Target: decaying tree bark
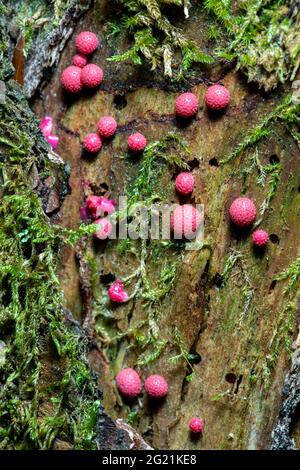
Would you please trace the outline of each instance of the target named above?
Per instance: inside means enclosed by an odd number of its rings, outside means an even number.
[[[29,447],[122,449],[135,448],[184,449],[233,449],[294,448],[300,446],[299,403],[299,314],[299,173],[300,167],[299,134],[292,101],[288,100],[290,83],[268,93],[250,83],[234,67],[235,63],[220,61],[201,68],[201,72],[181,82],[171,82],[159,73],[125,63],[106,63],[107,58],[127,46],[128,38],[122,35],[109,40],[105,33],[112,19],[109,1],[99,0],[94,2],[71,2],[60,22],[46,38],[38,37],[27,58],[23,91],[10,78],[12,74],[8,53],[2,85],[1,118],[2,216],[17,220],[14,233],[4,224],[1,237],[7,237],[26,263],[19,268],[22,276],[18,278],[16,259],[5,244],[1,264],[11,268],[1,270],[0,359],[0,441],[3,448]],[[117,200],[120,193],[132,197],[133,191],[138,191],[146,204],[155,199],[168,203],[182,202],[174,192],[174,179],[182,162],[194,173],[196,185],[191,202],[205,206],[205,242],[194,251],[185,250],[183,245],[163,241],[149,242],[111,240],[97,244],[87,231],[80,240],[76,231],[80,223],[80,210],[87,195],[98,194]],[[59,81],[62,70],[71,63],[75,50],[73,37],[82,30],[95,31],[101,39],[101,46],[91,59],[106,71],[100,90],[71,99],[63,93]],[[144,397],[133,403],[123,402],[115,387],[114,376],[123,367],[136,367],[144,380],[150,373],[160,373],[167,378],[170,388],[167,399],[157,406]],[[268,249],[258,253],[252,248],[250,232],[239,233],[228,222],[228,206],[239,194],[248,194],[258,207],[258,224],[271,234]],[[169,134],[171,144],[162,150],[168,157],[167,163],[158,155],[152,153],[146,190],[142,179],[143,157],[135,160],[127,154],[126,138],[134,130],[144,132],[149,142],[162,140]],[[105,143],[99,155],[93,159],[82,156],[81,143],[86,133],[95,131],[100,115],[114,115],[119,125],[114,139]],[[218,81],[227,86],[232,96],[230,107],[223,115],[211,115],[203,104],[207,85]],[[184,32],[211,52],[204,39],[209,19],[200,6],[194,3],[189,19],[179,17],[178,21]],[[199,97],[200,108],[195,120],[184,124],[174,117],[174,100],[180,90],[191,90]],[[138,294],[126,305],[114,307],[107,301],[106,288],[116,278],[125,278],[133,273],[127,289]],[[60,140],[58,155],[50,151],[38,128],[38,121],[46,114],[53,117]],[[205,428],[201,439],[192,439],[187,430],[189,419],[195,415],[202,416]],[[43,283],[56,299],[48,308],[47,291],[41,294],[41,302],[35,304],[34,297],[39,296],[38,283]],[[31,213],[42,205],[42,227],[35,228],[38,222]],[[22,342],[29,339],[26,322],[33,328],[35,337],[27,349]],[[21,210],[30,191],[35,196],[31,206]],[[28,361],[22,357],[22,349],[33,352]],[[4,16],[1,25],[2,35],[8,28]],[[23,93],[28,97],[37,119],[31,111]],[[41,274],[43,269],[49,279],[49,287]],[[52,260],[60,282],[50,268]],[[187,142],[188,151],[177,143]]]

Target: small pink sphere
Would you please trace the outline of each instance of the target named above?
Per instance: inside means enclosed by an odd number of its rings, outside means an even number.
[[[150,397],[157,398],[162,398],[166,396],[168,392],[168,384],[167,382],[162,376],[158,375],[150,375],[146,380],[144,386],[147,393]]]
[[[102,141],[98,134],[94,133],[91,133],[87,134],[83,142],[83,147],[87,152],[92,153],[96,153],[101,149],[102,145]]]
[[[221,85],[214,85],[209,87],[207,91],[205,96],[205,100],[207,107],[213,110],[221,110],[227,107],[230,101],[230,94],[228,90],[228,89]]]
[[[127,301],[128,299],[128,295],[126,291],[124,290],[124,286],[123,282],[119,279],[118,279],[112,283],[108,290],[108,294],[111,300],[118,303],[123,303]]]
[[[259,229],[255,231],[254,231],[252,235],[252,240],[254,245],[259,246],[264,246],[268,243],[269,239],[269,236],[267,232],[263,230]]]
[[[101,117],[98,123],[98,131],[100,135],[104,138],[108,138],[114,135],[116,131],[117,127],[117,123],[113,117],[111,116],[104,116],[102,117]]]
[[[176,188],[177,191],[181,194],[185,195],[189,194],[193,191],[195,182],[194,177],[191,172],[181,172],[176,178],[175,184]]]
[[[189,422],[189,428],[191,432],[197,434],[202,432],[203,428],[203,423],[202,419],[201,419],[197,417],[193,417]]]
[[[111,233],[112,229],[112,225],[110,221],[106,218],[100,218],[102,219],[98,219],[93,223],[101,225],[100,226],[100,230],[99,228],[94,234],[94,238],[95,237],[100,240],[104,240],[108,238]]]
[[[98,65],[94,64],[87,64],[86,66],[81,69],[81,82],[83,87],[90,88],[94,88],[100,85],[102,81],[103,77],[103,72],[101,68]]]
[[[195,237],[198,228],[199,228],[202,218],[202,217],[199,211],[191,205],[187,204],[179,206],[172,212],[171,217],[171,227],[174,233],[175,239],[179,239],[186,238],[190,239]]]
[[[229,211],[230,217],[232,222],[236,225],[240,227],[246,227],[252,224],[256,217],[256,208],[252,200],[246,197],[240,197],[235,199],[231,205]]]
[[[87,66],[87,59],[84,55],[78,54],[76,54],[73,58],[73,65],[78,67],[83,68],[86,64]]]
[[[175,103],[175,113],[179,116],[184,118],[188,118],[193,116],[197,113],[198,107],[198,98],[194,94],[190,92],[186,92],[178,96]]]
[[[141,380],[138,374],[134,369],[130,368],[125,368],[118,373],[116,377],[116,384],[119,391],[123,396],[131,398],[136,398],[140,394],[142,389],[142,385]]]
[[[60,77],[62,87],[68,92],[71,93],[77,93],[81,91],[82,87],[81,79],[81,75],[82,69],[73,65],[68,67],[62,72],[61,77],[61,79]]]
[[[97,36],[93,32],[85,31],[77,35],[75,42],[76,47],[79,53],[83,55],[87,55],[91,54],[96,50],[99,45],[99,41]]]
[[[147,141],[144,135],[140,133],[135,133],[131,135],[127,138],[128,147],[131,151],[138,152],[144,150],[147,144]]]

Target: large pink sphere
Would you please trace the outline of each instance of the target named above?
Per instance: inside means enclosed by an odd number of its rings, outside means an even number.
[[[119,391],[123,396],[130,398],[136,398],[140,394],[142,389],[142,385],[141,380],[138,374],[134,369],[130,368],[125,368],[118,373],[116,377],[116,384]]]
[[[104,138],[108,138],[114,135],[116,131],[117,127],[117,123],[115,119],[111,116],[104,116],[102,117],[101,117],[98,123],[98,131],[100,135]]]
[[[157,398],[162,398],[166,396],[168,392],[168,383],[162,376],[154,374],[156,375],[152,375],[147,378],[144,384],[145,390],[150,397]]]
[[[194,94],[190,92],[186,92],[178,96],[175,103],[175,113],[179,116],[184,118],[188,118],[193,116],[197,113],[198,107],[198,98]]]
[[[130,135],[127,140],[128,147],[131,151],[138,152],[144,150],[147,144],[147,141],[144,135],[140,133],[135,133],[131,135]]]
[[[84,31],[77,35],[75,42],[76,47],[79,53],[83,55],[87,55],[91,54],[96,50],[99,45],[99,41],[96,35],[92,32],[88,31]]]
[[[81,91],[82,87],[81,77],[81,73],[82,69],[73,65],[68,67],[62,72],[60,80],[62,86],[67,92],[72,93],[77,93]]]
[[[193,174],[189,172],[181,172],[177,177],[175,182],[176,190],[181,194],[185,195],[189,194],[193,191],[195,182]]]
[[[207,91],[205,96],[205,100],[207,107],[213,110],[221,110],[227,107],[230,101],[230,94],[228,90],[228,89],[221,85],[216,84],[209,87]]]
[[[94,133],[91,133],[87,134],[83,142],[83,147],[87,152],[92,153],[96,153],[101,149],[102,145],[102,141],[98,134]]]
[[[103,72],[101,68],[98,65],[94,64],[87,64],[86,66],[81,69],[81,82],[83,87],[88,88],[94,88],[98,86],[99,86],[102,81],[103,77]]]
[[[175,239],[190,238],[194,238],[199,227],[202,219],[200,212],[195,208],[192,205],[186,204],[179,206],[172,212],[171,217],[171,227],[174,233]]]
[[[236,225],[240,227],[246,227],[252,224],[256,217],[256,208],[252,200],[246,197],[240,197],[235,199],[231,205],[229,211],[230,217],[232,222]]]

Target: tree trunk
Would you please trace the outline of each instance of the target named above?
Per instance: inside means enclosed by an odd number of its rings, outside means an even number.
[[[110,1],[99,0],[94,2],[73,2],[82,5],[66,13],[60,23],[40,55],[38,41],[27,59],[24,88],[37,119],[33,115],[21,89],[4,74],[5,98],[1,108],[2,223],[0,344],[3,351],[0,369],[0,440],[2,448],[132,448],[132,438],[124,423],[129,422],[137,432],[138,447],[152,446],[159,449],[255,449],[300,447],[299,404],[299,223],[299,129],[288,121],[289,104],[279,107],[289,92],[288,84],[268,93],[247,81],[232,63],[221,61],[202,68],[198,75],[181,82],[173,82],[142,67],[106,62],[107,58],[127,45],[128,38],[121,35],[109,41],[104,34],[111,17]],[[187,142],[188,152],[172,143],[165,151],[169,156],[175,152],[195,176],[196,185],[190,202],[205,205],[205,242],[193,251],[186,250],[182,244],[115,240],[97,243],[88,233],[79,239],[80,210],[87,195],[98,194],[117,200],[120,194],[130,195],[145,157],[134,158],[127,153],[127,137],[134,131],[144,132],[149,143],[163,139],[167,134]],[[71,63],[75,53],[74,36],[82,30],[96,31],[102,43],[92,60],[105,70],[105,78],[99,90],[72,98],[63,93],[59,79],[62,70]],[[163,375],[169,383],[169,394],[163,402],[154,404],[144,396],[134,403],[123,401],[115,387],[114,376],[123,367],[134,367],[144,379],[153,372]],[[250,231],[239,232],[229,224],[228,210],[232,200],[243,193],[256,203],[259,225],[272,235],[265,251],[253,250]],[[174,190],[174,180],[180,169],[158,157],[151,165],[149,197],[157,196],[165,203],[183,203]],[[95,131],[101,115],[113,115],[118,123],[117,136],[104,144],[97,158],[82,157],[82,142],[86,133]],[[217,116],[209,113],[203,104],[207,84],[220,81],[231,91],[231,103],[225,113]],[[174,117],[174,102],[179,91],[191,90],[199,97],[200,108],[196,118],[184,124]],[[204,43],[209,19],[200,6],[194,5],[190,19],[177,19],[183,31],[200,44]],[[129,303],[112,307],[105,291],[114,278],[125,278],[135,272],[127,291],[137,293]],[[50,151],[38,127],[38,122],[45,114],[53,116],[60,142],[57,155]],[[188,432],[188,420],[196,414],[204,420],[204,431],[200,439],[193,439]],[[264,118],[270,133],[248,145],[244,144]],[[52,74],[45,81],[45,69],[50,66]]]

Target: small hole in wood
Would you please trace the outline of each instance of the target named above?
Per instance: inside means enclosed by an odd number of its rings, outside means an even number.
[[[117,109],[122,109],[126,107],[127,103],[127,101],[125,95],[120,94],[116,94],[114,97],[114,104]]]
[[[103,284],[108,284],[112,283],[116,279],[114,274],[110,273],[106,273],[108,274],[104,274],[100,275],[100,279]]]
[[[223,283],[223,279],[222,275],[219,275],[221,274],[217,272],[213,278],[213,283],[216,287],[221,288]]]
[[[269,157],[269,160],[270,164],[275,165],[273,164],[278,164],[280,161],[279,157],[277,156],[279,155],[273,154]]]
[[[209,164],[210,166],[219,167],[219,163],[217,159],[215,157],[209,160]]]
[[[276,234],[270,234],[270,241],[274,244],[279,244],[280,239],[279,238]]]
[[[235,374],[233,373],[227,373],[225,377],[225,380],[230,383],[233,384],[235,383],[237,378]]]

